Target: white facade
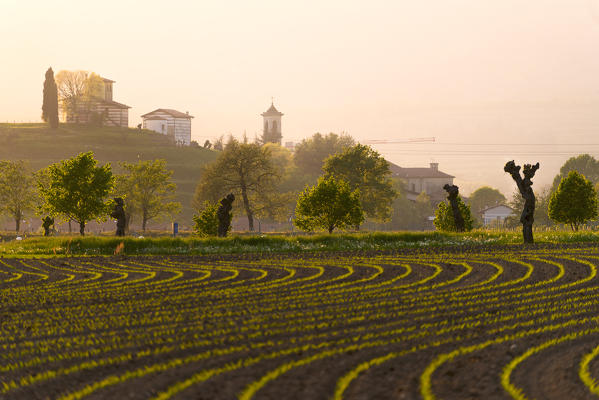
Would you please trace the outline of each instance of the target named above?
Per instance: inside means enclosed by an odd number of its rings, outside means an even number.
[[[506,205],[498,205],[486,209],[482,211],[483,222],[485,226],[492,225],[503,225],[506,218],[514,214],[514,210]]]
[[[184,113],[170,109],[158,109],[142,116],[143,121],[142,125],[144,129],[154,130],[152,131],[172,137],[176,144],[189,146],[191,142],[191,120],[193,117],[188,113]]]

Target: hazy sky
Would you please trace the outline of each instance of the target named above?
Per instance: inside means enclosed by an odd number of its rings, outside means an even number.
[[[317,132],[346,131],[359,140],[436,136],[435,145],[383,145],[375,147],[392,161],[405,166],[423,166],[434,160],[467,188],[486,182],[502,188],[512,184],[501,170],[504,160],[520,157],[507,147],[480,146],[480,156],[471,156],[460,143],[568,143],[569,139],[585,145],[599,141],[599,0],[487,0],[301,1],[266,0],[244,1],[172,1],[0,0],[0,121],[39,121],[44,73],[47,68],[91,70],[115,81],[114,100],[130,105],[130,126],[141,122],[139,115],[160,107],[189,111],[194,117],[192,138],[201,141],[228,133],[239,136],[246,130],[250,138],[262,128],[260,113],[269,108],[271,95],[283,116],[283,139],[296,141]],[[542,160],[539,183],[549,182],[568,155],[554,154],[564,147],[544,146],[544,154],[522,154],[522,161]],[[599,146],[581,146],[581,151],[599,150]],[[579,148],[566,149],[574,154]]]

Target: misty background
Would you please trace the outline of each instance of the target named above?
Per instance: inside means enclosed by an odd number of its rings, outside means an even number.
[[[114,99],[131,106],[130,125],[141,123],[140,115],[161,107],[189,111],[194,117],[191,138],[201,143],[229,133],[241,138],[244,130],[251,139],[263,129],[260,114],[270,106],[271,95],[283,116],[283,141],[299,141],[317,132],[347,132],[358,140],[402,140],[435,136],[435,143],[399,143],[372,145],[390,161],[405,167],[427,166],[430,161],[438,162],[441,170],[456,176],[456,182],[466,194],[486,183],[510,195],[515,185],[502,169],[506,160],[515,159],[518,164],[540,161],[541,167],[535,178],[535,189],[550,183],[567,157],[582,153],[599,156],[599,0],[509,0],[486,2],[472,0],[374,1],[315,1],[293,2],[263,0],[218,2],[173,0],[167,3],[160,1],[107,0],[102,2],[1,0],[0,122],[40,121],[42,83],[46,68],[90,70],[115,81]]]

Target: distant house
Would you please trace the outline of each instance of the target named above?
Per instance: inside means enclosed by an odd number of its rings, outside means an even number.
[[[62,112],[61,121],[68,123],[96,124],[105,126],[124,127],[128,127],[128,111],[131,107],[117,102],[113,100],[113,85],[114,81],[102,77],[102,85],[98,90],[97,94],[92,97],[90,101],[83,101],[79,102],[72,108],[67,108]]]
[[[438,163],[430,163],[430,168],[404,168],[389,162],[391,172],[393,177],[401,179],[406,186],[406,195],[408,199],[415,200],[418,195],[423,192],[430,196],[432,205],[436,205],[445,199],[447,195],[443,188],[445,184],[453,185],[454,176],[450,175],[439,170]]]
[[[484,226],[492,225],[501,226],[504,224],[506,218],[515,214],[513,209],[506,205],[498,205],[489,207],[481,211]]]
[[[149,113],[142,115],[143,123],[143,128],[151,130],[172,137],[175,143],[182,145],[191,145],[191,120],[193,118],[188,112],[184,113],[176,110],[159,108]]]

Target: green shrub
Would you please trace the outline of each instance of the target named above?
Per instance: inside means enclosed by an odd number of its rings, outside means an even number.
[[[198,215],[193,215],[194,227],[194,231],[199,235],[203,237],[217,236],[218,230],[218,223],[219,223],[217,214],[218,208],[218,204],[205,201],[203,204],[203,208]],[[230,224],[229,227],[230,230]]]
[[[457,231],[452,210],[451,205],[446,202],[441,202],[438,207],[435,213],[435,217],[433,222],[437,230],[444,231]],[[465,231],[471,231],[473,228],[473,220],[469,206],[465,204],[459,195],[457,199],[459,209],[464,221],[464,225]]]

